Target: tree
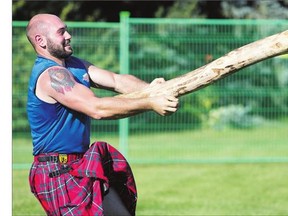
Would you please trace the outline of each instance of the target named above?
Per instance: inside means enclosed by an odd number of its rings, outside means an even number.
[[[287,0],[283,1],[271,0],[257,0],[253,1],[243,0],[232,1],[226,0],[222,0],[221,5],[222,13],[225,18],[250,19],[287,19],[288,17],[288,2]]]

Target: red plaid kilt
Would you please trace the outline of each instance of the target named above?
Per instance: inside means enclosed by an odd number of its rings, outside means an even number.
[[[29,181],[32,192],[40,202],[42,206],[48,215],[75,215],[79,216],[90,215],[103,215],[102,203],[104,190],[102,186],[109,188],[110,186],[114,187],[120,196],[131,215],[135,215],[137,199],[137,193],[136,186],[131,168],[122,154],[112,146],[104,142],[94,142],[82,158],[68,163],[72,169],[68,172],[56,177],[49,177],[49,172],[61,169],[61,164],[54,162],[42,162],[34,161],[30,170]]]

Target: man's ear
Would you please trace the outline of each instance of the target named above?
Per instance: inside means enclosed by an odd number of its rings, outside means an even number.
[[[35,35],[35,43],[41,47],[43,48],[46,47],[46,40],[43,36],[39,35]]]

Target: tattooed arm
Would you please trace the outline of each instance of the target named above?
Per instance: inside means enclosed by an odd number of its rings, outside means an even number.
[[[66,68],[59,66],[55,66],[48,69],[40,75],[36,87],[36,95],[42,100],[48,103],[54,103],[58,102],[72,109],[83,113],[95,119],[116,119],[131,116],[146,111],[152,110],[161,115],[166,115],[177,110],[178,99],[171,96],[166,96],[166,95],[154,97],[131,99],[111,97],[106,97],[100,98],[95,96],[91,90],[85,86],[76,82],[73,77],[73,76]]]

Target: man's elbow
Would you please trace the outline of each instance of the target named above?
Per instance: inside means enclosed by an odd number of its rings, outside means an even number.
[[[96,120],[101,120],[105,119],[105,115],[103,113],[99,112],[94,112],[87,114],[92,118]]]
[[[104,110],[99,110],[92,112],[88,114],[90,117],[96,120],[103,120],[110,119],[114,119],[112,114]]]

